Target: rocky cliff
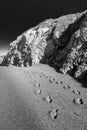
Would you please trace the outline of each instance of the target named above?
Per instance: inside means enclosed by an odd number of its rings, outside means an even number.
[[[1,65],[6,66],[12,65],[15,66],[24,66],[28,67],[33,65],[34,64],[42,63],[44,64],[48,64],[55,68],[57,71],[65,74],[67,73],[75,77],[76,78],[84,78],[82,77],[86,76],[87,70],[87,11],[84,11],[84,12],[73,14],[66,15],[58,18],[56,19],[49,19],[42,22],[36,26],[28,30],[21,35],[17,37],[17,39],[11,43],[10,44],[9,51],[6,56],[5,56]]]

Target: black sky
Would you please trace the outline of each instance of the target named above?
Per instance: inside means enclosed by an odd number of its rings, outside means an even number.
[[[87,0],[53,0],[0,0],[0,44],[7,44],[12,41],[16,39],[17,35],[19,35],[26,30],[33,26],[37,25],[37,24],[45,19],[52,18],[56,18],[62,15],[64,15],[70,13],[74,13],[83,11],[87,9]]]

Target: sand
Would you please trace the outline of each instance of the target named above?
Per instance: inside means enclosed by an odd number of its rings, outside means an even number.
[[[32,67],[21,67],[23,68],[15,67],[1,67],[0,65],[0,130],[87,130],[87,88],[83,88],[82,84],[81,84],[76,81],[71,77],[69,75],[65,75],[58,73],[52,68],[47,65],[46,65],[38,64],[40,65],[35,65]],[[80,103],[80,98],[84,102]]]

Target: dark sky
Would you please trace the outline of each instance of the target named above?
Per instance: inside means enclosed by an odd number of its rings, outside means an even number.
[[[56,18],[62,15],[70,13],[74,13],[83,11],[87,9],[87,0],[53,0],[0,0],[0,45],[5,45],[12,41],[16,39],[17,35],[19,35],[26,30],[33,26],[37,25],[37,24],[45,19],[52,18]]]

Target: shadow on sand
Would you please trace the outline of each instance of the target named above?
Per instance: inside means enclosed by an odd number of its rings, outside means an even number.
[[[80,79],[76,80],[80,83],[82,84],[80,85],[84,88],[87,88],[87,77],[85,78]]]

